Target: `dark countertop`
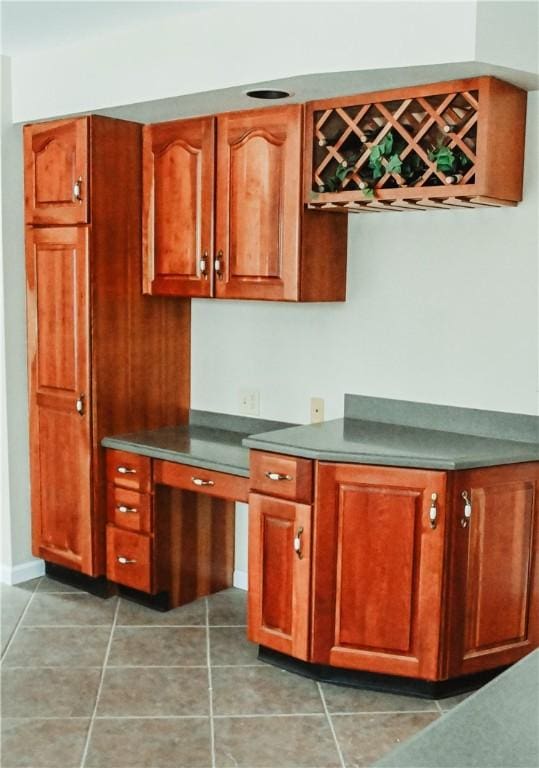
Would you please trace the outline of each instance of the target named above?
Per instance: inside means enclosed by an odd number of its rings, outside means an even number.
[[[249,461],[248,450],[242,446],[243,439],[254,432],[285,428],[292,425],[288,423],[200,411],[191,411],[189,424],[106,437],[101,441],[104,447],[128,451],[147,456],[245,477],[249,477]]]
[[[355,419],[344,418],[303,427],[294,427],[270,433],[253,435],[243,440],[243,445],[249,448],[321,460],[378,465],[452,470],[539,460],[539,445],[471,435]]]
[[[344,418],[313,425],[294,427],[271,433],[251,435],[242,442],[246,447],[328,461],[449,470],[498,465],[539,460],[539,417],[525,414],[517,414],[354,395],[345,395]]]
[[[328,461],[447,470],[454,470],[539,460],[539,417],[523,414],[514,414],[351,395],[346,395],[344,418],[312,425],[300,426],[287,423],[201,411],[190,411],[190,424],[104,438],[102,444],[107,447],[130,451],[152,457],[247,477],[249,473],[248,448]]]

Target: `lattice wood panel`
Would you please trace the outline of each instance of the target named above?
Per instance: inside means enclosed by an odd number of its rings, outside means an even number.
[[[351,211],[416,210],[510,204],[521,198],[525,93],[492,77],[474,79],[318,102],[308,106],[307,123],[312,142],[306,162],[306,201],[309,207]],[[495,153],[514,136],[518,139],[505,159]],[[484,154],[488,145],[489,157]]]

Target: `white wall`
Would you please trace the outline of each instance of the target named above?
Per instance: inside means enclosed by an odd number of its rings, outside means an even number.
[[[26,121],[58,115],[199,92],[311,73],[397,67],[473,60],[475,55],[476,2],[393,2],[378,0],[370,2],[292,2],[210,3],[197,12],[182,12],[179,2],[177,14],[123,30],[106,32],[95,39],[76,40],[72,45],[14,58],[14,94],[13,111],[15,121]]]
[[[260,389],[261,417],[307,422],[309,418],[309,397],[318,395],[326,399],[326,419],[342,416],[343,394],[349,392],[497,410],[536,413],[538,380],[537,284],[538,280],[537,245],[537,115],[538,93],[529,94],[524,201],[515,208],[349,216],[348,298],[345,304],[313,305],[258,303],[193,300],[192,315],[192,407],[237,413],[240,387]]]

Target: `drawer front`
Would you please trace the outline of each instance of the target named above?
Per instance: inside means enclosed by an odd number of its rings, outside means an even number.
[[[142,492],[146,492],[150,491],[151,466],[151,459],[138,454],[125,451],[113,450],[108,449],[107,452],[107,478],[108,482],[121,487]]]
[[[152,540],[150,536],[119,529],[111,525],[107,525],[107,578],[112,581],[148,593],[152,593],[153,582],[152,575]]]
[[[217,497],[230,500],[247,502],[249,490],[249,482],[248,478],[167,461],[154,460],[154,483],[167,485],[176,488],[198,492]]]
[[[141,532],[152,533],[152,497],[148,494],[141,494],[132,490],[109,484],[107,492],[108,522],[120,528]]]
[[[312,460],[271,453],[267,453],[259,451],[250,451],[250,467],[251,489],[261,493],[309,504],[312,500],[313,494],[312,484],[313,472],[313,464]]]

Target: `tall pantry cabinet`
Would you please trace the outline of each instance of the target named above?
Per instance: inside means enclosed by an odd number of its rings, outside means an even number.
[[[29,125],[24,128],[30,451],[33,554],[47,561],[94,577],[105,573],[106,486],[104,456],[99,444],[104,435],[186,422],[189,403],[190,309],[189,300],[144,297],[141,293],[141,125],[119,120],[93,116]]]

